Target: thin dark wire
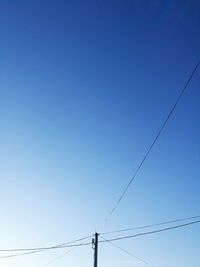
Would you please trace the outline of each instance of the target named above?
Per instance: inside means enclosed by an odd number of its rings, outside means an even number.
[[[177,98],[175,102],[167,116],[165,120],[154,139],[147,151],[145,155],[137,168],[131,179],[128,183],[124,190],[123,189],[122,193],[119,198],[116,202],[114,206],[106,218],[104,224],[105,225],[108,221],[110,217],[115,211],[121,201],[125,195],[127,191],[131,185],[133,181],[137,175],[144,163],[152,149],[160,136],[168,121],[172,115],[175,109],[182,97],[185,92],[195,73],[200,64],[200,59],[198,62],[191,73],[187,81]]]
[[[66,245],[55,247],[44,248],[39,250],[31,251],[22,253],[14,254],[3,256],[0,257],[0,259],[10,258],[15,257],[27,255],[31,254],[38,253],[49,250],[56,249],[71,248],[79,247],[82,246],[86,246],[91,245],[91,242],[86,242],[88,243],[82,243],[71,245]]]
[[[200,220],[196,221],[195,221],[185,224],[178,225],[171,227],[165,228],[153,231],[140,233],[138,234],[126,236],[113,238],[106,241],[104,240],[98,242],[100,243],[111,242],[119,240],[127,239],[136,237],[141,236],[147,235],[170,230],[178,228],[184,227],[195,224],[200,223]],[[53,249],[70,248],[75,247],[86,246],[91,245],[91,242],[86,242],[88,243],[80,243],[72,245],[66,245],[54,247],[45,248],[38,250],[26,252],[18,254],[14,254],[3,256],[0,257],[0,259],[2,259],[16,257],[31,254],[35,253],[39,253],[43,251]]]
[[[47,262],[46,264],[42,265],[42,267],[48,266],[49,265],[53,263],[61,258],[62,258],[68,254],[78,248],[76,247],[71,248],[70,250],[68,250],[60,255],[59,255],[53,259]],[[92,237],[88,237],[86,240],[90,238]]]
[[[153,227],[163,225],[169,224],[173,223],[187,220],[200,218],[200,214],[199,216],[188,217],[186,218],[177,219],[169,221],[153,224],[146,225],[138,227],[128,228],[118,230],[114,231],[107,232],[101,233],[99,234],[103,235],[117,233],[124,232],[128,231],[137,230]]]
[[[152,267],[156,267],[145,260],[133,254],[125,249],[124,249],[121,247],[110,241],[106,239],[101,236],[100,236],[101,238],[109,243],[115,247],[119,249],[129,255],[133,257],[134,258],[135,258],[144,263],[147,265],[151,266]]]
[[[91,236],[84,237],[73,241],[64,243],[57,245],[48,247],[44,247],[30,248],[23,248],[7,249],[0,249],[0,252],[15,252],[20,251],[18,252],[23,251],[36,251],[36,250],[38,251],[54,249],[66,247],[69,247],[66,245],[69,245],[77,242],[80,241],[90,238],[92,238],[92,234]]]
[[[17,254],[13,254],[4,256],[0,256],[0,259],[3,259],[15,257],[22,256],[30,254],[38,253],[44,251],[42,250],[37,250],[35,251],[31,251]]]
[[[122,240],[125,239],[134,238],[140,236],[148,235],[157,233],[166,231],[175,229],[188,226],[191,225],[200,223],[200,220],[196,221],[195,221],[184,224],[174,226],[166,228],[164,228],[152,231],[140,233],[133,235],[126,236],[120,237],[109,239],[108,238],[107,242],[112,241]],[[102,243],[107,241],[99,241],[99,243]]]
[[[85,246],[93,244],[90,242],[86,242],[88,243],[82,243],[71,245],[62,245],[64,246],[55,247],[55,249],[63,248],[70,247],[74,247]]]
[[[75,243],[81,241],[86,240],[93,237],[93,235],[89,235],[91,236],[88,236],[74,240],[75,241],[68,242],[55,246],[55,248],[57,248],[62,247],[66,245]],[[53,246],[52,248],[54,248]]]

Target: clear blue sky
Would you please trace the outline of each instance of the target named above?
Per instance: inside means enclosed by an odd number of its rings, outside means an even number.
[[[200,1],[145,1],[141,0],[123,1],[114,0],[28,1],[0,1],[0,183],[1,188],[0,199],[1,220],[0,235],[0,248],[43,246],[60,243],[90,234],[99,229],[145,153],[200,56]],[[200,214],[200,166],[199,161],[200,111],[199,70],[181,101],[159,140],[132,186],[104,229],[106,231],[158,222],[176,218],[196,215]],[[200,267],[200,225],[174,231],[117,242],[117,244],[158,267]],[[147,265],[124,254],[109,244],[99,246],[99,267],[107,266],[114,267],[142,267]],[[41,267],[65,251],[54,251],[35,255],[3,260],[0,264],[5,267]],[[93,265],[93,250],[89,247],[77,249],[48,266],[88,267]]]

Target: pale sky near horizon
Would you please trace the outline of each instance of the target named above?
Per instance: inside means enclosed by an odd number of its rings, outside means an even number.
[[[105,219],[136,169],[193,69],[200,57],[200,1],[99,0],[13,1],[0,0],[0,173],[0,220],[0,249],[45,246],[62,243],[92,234],[100,229]],[[200,130],[200,93],[199,89],[200,73],[199,69],[166,127],[134,182],[115,212],[103,229],[107,231],[155,223],[185,217],[200,215],[200,163],[200,146],[199,142]],[[156,267],[200,267],[200,224],[181,229],[117,242],[121,247],[142,258]],[[93,250],[90,246],[77,248],[59,259],[52,261],[67,250],[51,251],[8,259],[0,259],[0,267],[35,267],[52,266],[87,267],[93,265]],[[99,267],[142,267],[147,265],[127,255],[110,244],[101,244],[99,248]],[[7,254],[1,252],[0,257]]]

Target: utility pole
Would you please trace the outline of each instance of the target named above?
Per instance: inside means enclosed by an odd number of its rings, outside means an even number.
[[[95,232],[95,237],[92,241],[94,252],[94,267],[97,267],[98,253],[98,235],[100,234],[96,233]]]

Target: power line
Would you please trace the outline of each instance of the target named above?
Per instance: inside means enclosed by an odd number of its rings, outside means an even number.
[[[157,233],[166,231],[175,229],[185,227],[191,225],[197,224],[200,223],[200,220],[196,221],[195,221],[187,223],[174,226],[166,228],[164,228],[152,231],[140,233],[134,235],[130,235],[126,236],[118,237],[110,239],[109,239],[106,241],[99,241],[99,243],[101,243],[111,241],[111,242],[114,241],[126,239],[133,238],[141,236],[154,234]]]
[[[110,241],[106,239],[101,236],[101,238],[115,247],[119,249],[125,253],[142,262],[149,266],[154,267],[156,267],[145,260],[137,256],[125,249],[124,249],[118,245],[117,245],[111,241]]]
[[[124,197],[127,191],[131,185],[133,181],[136,177],[143,165],[154,146],[159,138],[169,120],[172,115],[173,114],[176,107],[180,101],[187,88],[190,83],[200,64],[200,59],[192,71],[183,88],[180,92],[175,102],[163,123],[160,128],[153,141],[149,147],[140,163],[133,175],[133,176],[126,186],[124,190],[122,192],[120,196],[113,207],[110,212],[106,218],[104,222],[104,226],[106,224],[111,216],[115,211],[120,203]]]
[[[47,264],[42,265],[42,267],[45,267],[55,262],[61,258],[65,257],[65,256],[76,249],[78,248],[76,247],[71,248],[70,250],[68,250],[65,252],[59,255],[46,263]],[[88,238],[88,239],[92,237],[91,236],[89,237]]]
[[[38,253],[49,250],[57,249],[70,248],[74,248],[82,246],[86,246],[91,245],[91,242],[86,242],[88,243],[81,243],[68,245],[58,246],[45,248],[33,251],[24,252],[24,253],[13,254],[4,256],[0,256],[0,259],[12,258],[15,257],[27,255],[32,254]],[[25,251],[27,250],[26,248]],[[8,250],[11,251],[13,250]],[[14,251],[16,251],[15,249]]]
[[[166,231],[183,227],[200,223],[200,220],[196,221],[195,221],[184,224],[182,224],[166,228],[164,228],[152,231],[140,233],[133,235],[118,237],[106,240],[102,240],[98,242],[100,243],[111,242],[125,239],[134,238],[140,236],[148,235]],[[46,250],[58,249],[67,248],[73,248],[82,246],[86,246],[91,245],[91,242],[84,242],[86,243],[70,244],[66,245],[43,248],[38,250],[25,252],[23,253],[14,254],[3,256],[0,257],[0,259],[10,258],[15,257],[27,255],[37,253],[39,253]],[[4,252],[7,251],[17,251],[17,249],[13,249],[15,250],[3,250]],[[27,249],[26,249],[24,250],[29,250]]]
[[[0,249],[0,252],[25,252],[25,253],[10,255],[4,257],[11,257],[20,255],[24,255],[34,253],[41,252],[41,251],[57,249],[66,248],[76,247],[90,245],[91,243],[92,242],[88,242],[75,244],[73,243],[91,238],[92,238],[92,235],[86,237],[80,238],[70,242],[63,243],[58,245],[46,247],[28,248],[24,248],[4,249]],[[156,224],[149,225],[138,227],[126,229],[122,229],[120,230],[103,233],[100,233],[100,235],[115,233],[132,230],[135,229],[142,229],[155,226],[167,224],[169,223],[181,221],[189,219],[199,218],[200,216],[192,216],[194,217],[189,217],[181,219],[172,220],[172,221],[163,222]],[[141,233],[133,235],[129,237],[134,237],[148,234],[155,233],[168,230],[182,227],[198,223],[200,222],[199,220],[195,221],[184,224],[174,226],[166,228],[148,232]],[[119,240],[114,238],[107,241],[112,241]],[[123,239],[123,237],[120,237],[120,239]],[[128,238],[129,236],[125,237],[124,238]]]
[[[137,230],[148,228],[149,228],[162,225],[170,224],[172,223],[184,221],[194,219],[200,218],[200,215],[197,216],[189,217],[178,219],[176,219],[168,221],[158,223],[154,224],[152,224],[136,227],[122,229],[108,232],[100,233],[102,235],[112,234],[117,233],[124,232],[128,231]]]
[[[32,254],[38,253],[44,251],[42,250],[34,250],[36,251],[31,251],[17,254],[13,254],[4,256],[0,256],[0,259],[5,259],[15,257],[27,255]]]
[[[39,251],[55,249],[60,248],[67,247],[71,247],[71,244],[84,240],[89,239],[87,238],[92,238],[92,234],[91,236],[84,237],[79,239],[73,240],[73,241],[60,244],[54,246],[44,247],[27,248],[22,248],[6,249],[0,249],[0,252],[12,252],[29,251]],[[78,245],[74,245],[72,246],[76,246]],[[82,244],[77,244],[80,245]]]

